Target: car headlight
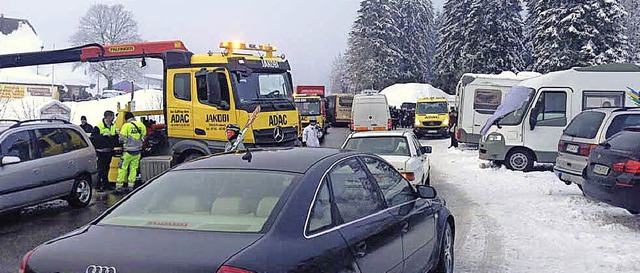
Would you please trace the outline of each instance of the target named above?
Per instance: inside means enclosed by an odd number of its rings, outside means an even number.
[[[447,126],[449,125],[450,120],[451,119],[447,118],[443,121],[442,125]]]
[[[417,126],[421,125],[421,122],[417,119],[416,118],[414,125]]]
[[[488,141],[502,141],[502,135],[496,134],[490,134],[492,135],[488,135],[487,140]]]

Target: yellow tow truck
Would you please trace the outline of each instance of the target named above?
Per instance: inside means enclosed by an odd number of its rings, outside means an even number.
[[[422,98],[417,101],[415,112],[414,132],[419,138],[427,135],[435,135],[443,137],[449,137],[449,106],[446,98],[436,97],[430,97],[428,98]]]

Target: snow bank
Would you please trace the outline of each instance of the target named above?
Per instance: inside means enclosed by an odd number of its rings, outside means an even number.
[[[65,102],[63,103],[71,109],[71,122],[79,124],[81,116],[86,116],[89,123],[94,125],[102,119],[104,111],[109,110],[116,112],[118,102],[123,108],[132,96],[129,94],[106,99],[80,102]],[[0,101],[0,119],[15,119],[22,120],[39,118],[40,108],[54,100],[52,98],[44,97],[25,97],[25,98],[14,100],[8,102]],[[134,97],[136,110],[151,110],[162,109],[162,91],[149,89],[136,91]]]
[[[450,95],[441,90],[434,87],[429,84],[409,83],[405,84],[396,84],[386,88],[380,92],[386,96],[390,106],[395,106],[399,108],[403,102],[410,102],[415,103],[419,98],[430,97],[445,97],[453,105],[455,102],[455,96]]]
[[[483,263],[494,272],[640,272],[640,241],[637,236],[640,231],[640,219],[624,210],[584,198],[577,186],[567,186],[558,180],[552,172],[533,172],[529,173],[515,172],[504,169],[479,169],[478,151],[445,150],[446,140],[433,149],[439,152],[432,157],[431,163],[440,178],[433,184],[437,186],[457,188],[469,198],[473,207],[468,209],[473,224],[465,238],[459,238],[465,245],[457,246],[462,253],[457,253],[457,272],[481,272]]]

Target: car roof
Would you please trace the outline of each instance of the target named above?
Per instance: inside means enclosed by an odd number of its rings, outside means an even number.
[[[406,130],[396,130],[392,131],[375,131],[357,132],[353,133],[349,136],[350,138],[369,137],[381,137],[402,136],[407,136],[410,131]]]
[[[624,107],[610,107],[608,108],[597,108],[586,110],[585,112],[589,111],[596,112],[601,112],[607,114],[617,112],[636,112],[640,113],[640,107],[630,107],[632,108]]]
[[[331,156],[343,153],[347,155],[356,154],[356,152],[336,149],[322,148],[281,148],[277,149],[251,150],[251,161],[242,159],[246,152],[233,152],[218,154],[201,158],[196,160],[179,165],[173,170],[208,169],[245,169],[262,170],[304,173],[315,164]]]

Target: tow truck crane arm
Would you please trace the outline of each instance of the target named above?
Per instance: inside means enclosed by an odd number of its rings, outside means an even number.
[[[81,46],[64,49],[47,51],[19,53],[0,55],[0,69],[5,68],[64,63],[77,62],[98,62],[116,60],[139,58],[144,57],[164,59],[164,53],[175,50],[188,51],[181,41],[177,40],[173,41],[145,42],[114,45],[89,44]]]

